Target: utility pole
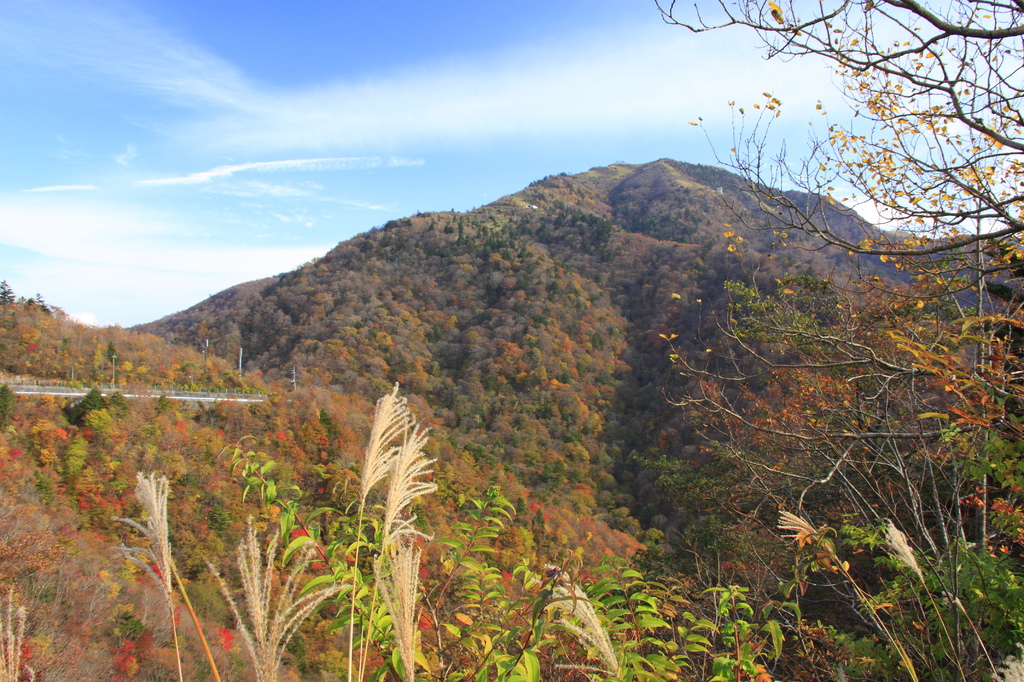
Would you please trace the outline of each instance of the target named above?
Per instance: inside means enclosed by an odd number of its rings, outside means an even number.
[[[112,366],[112,380],[111,384],[112,388],[116,387],[116,363],[117,357],[115,353],[111,358]]]
[[[242,363],[243,351],[242,347],[239,347],[238,371],[240,377],[242,374]]]

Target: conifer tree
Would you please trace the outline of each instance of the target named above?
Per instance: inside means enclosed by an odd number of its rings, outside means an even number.
[[[15,393],[5,384],[0,386],[0,428],[6,427],[10,421],[16,399]]]
[[[85,416],[91,411],[107,408],[107,403],[98,388],[93,387],[83,398],[80,402],[71,407],[68,412],[69,421],[73,423],[81,423]]]

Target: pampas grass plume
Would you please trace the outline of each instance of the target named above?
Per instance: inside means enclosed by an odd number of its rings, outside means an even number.
[[[406,399],[398,396],[398,384],[396,383],[392,392],[378,401],[370,437],[366,450],[361,478],[360,501],[364,505],[370,491],[389,474],[400,447],[391,445],[401,435],[410,429],[412,420],[408,410]]]
[[[1024,657],[1009,655],[993,672],[992,682],[1024,682]],[[1018,644],[1018,649],[1024,651],[1024,645]]]
[[[144,524],[125,518],[115,519],[137,529],[150,543],[150,547],[146,549],[121,547],[116,549],[125,553],[128,559],[141,568],[160,586],[169,601],[172,593],[172,561],[167,518],[167,507],[169,492],[169,483],[167,477],[151,472],[147,475],[137,473],[136,497],[147,514]],[[138,555],[150,558],[146,561]]]
[[[292,569],[284,585],[279,589],[276,602],[273,598],[274,586],[277,582],[276,560],[279,536],[275,534],[269,543],[265,559],[250,516],[247,523],[247,533],[238,546],[237,555],[248,619],[244,618],[226,583],[214,566],[209,565],[235,617],[245,645],[252,657],[258,682],[272,682],[278,679],[278,673],[286,646],[301,624],[325,601],[339,592],[342,587],[334,585],[298,596],[300,590],[299,577],[309,564],[313,549],[308,545],[296,555]]]
[[[619,664],[608,633],[604,628],[592,603],[581,588],[576,584],[567,586],[560,585],[553,590],[555,598],[550,604],[561,611],[560,623],[575,634],[580,641],[596,649],[605,667],[605,672],[615,675],[619,674]]]
[[[389,487],[384,516],[384,544],[386,545],[404,535],[414,535],[418,534],[414,526],[416,516],[407,511],[413,500],[420,496],[432,493],[437,489],[437,484],[421,479],[433,473],[429,466],[435,461],[426,458],[422,450],[427,440],[427,429],[416,429],[416,424],[412,423],[410,428],[404,435],[403,442],[394,461],[389,483]]]
[[[923,581],[924,577],[920,567],[904,533],[897,528],[891,520],[887,520],[886,539],[886,543],[894,557],[911,570]]]

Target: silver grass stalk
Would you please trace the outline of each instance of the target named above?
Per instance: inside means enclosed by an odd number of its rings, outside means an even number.
[[[415,675],[415,660],[417,629],[417,612],[419,568],[422,551],[415,546],[415,540],[408,536],[399,541],[387,555],[389,567],[385,567],[381,555],[375,563],[375,571],[379,577],[378,584],[381,595],[391,617],[397,647],[399,651],[405,671],[405,682],[413,682]]]
[[[136,565],[143,569],[163,590],[165,597],[169,600],[172,593],[172,562],[167,519],[167,503],[169,491],[169,483],[167,477],[151,472],[147,475],[137,473],[136,497],[147,514],[144,525],[125,517],[115,519],[133,527],[149,540],[150,545],[149,549],[121,547],[115,549],[122,552]]]
[[[786,537],[795,537],[799,538],[806,535],[818,535],[818,530],[806,520],[786,511],[780,512],[780,519],[778,523],[778,529],[792,531],[795,535]]]
[[[922,571],[905,534],[897,528],[891,520],[886,520],[886,543],[892,555],[901,563],[915,573],[925,589],[925,595],[937,613],[939,609],[927,585]],[[959,597],[949,591],[945,591],[945,599],[946,603],[956,608],[963,616],[982,646],[982,651],[992,667],[993,663],[989,655],[983,639]],[[1024,661],[1018,662],[1011,656],[1006,660],[1012,664],[1007,667],[1010,680],[1017,680],[1024,682]],[[939,620],[943,633],[952,648],[954,642],[944,622],[941,618]],[[961,664],[957,661],[958,669]],[[997,676],[992,680],[999,680]]]
[[[560,622],[582,642],[597,651],[605,667],[605,672],[614,675],[619,674],[619,664],[608,633],[601,624],[595,608],[579,585],[559,586],[554,589],[554,600],[549,604],[561,612]]]
[[[385,512],[381,549],[383,555],[390,552],[390,546],[408,532],[416,533],[412,524],[415,517],[398,519],[402,511],[416,496],[435,490],[436,486],[416,480],[417,476],[431,473],[421,451],[426,439],[426,431],[417,431],[417,425],[408,408],[407,399],[398,396],[399,386],[396,382],[392,392],[378,401],[370,438],[367,446],[361,482],[359,511],[357,525],[361,532],[365,503],[370,490],[387,476],[391,477]],[[353,572],[352,593],[349,618],[347,681],[352,682],[355,671],[354,653],[357,567]],[[362,680],[368,649],[365,645],[360,652],[358,677]],[[357,545],[353,565],[358,567],[359,549]],[[381,559],[375,560],[375,570],[379,570]],[[372,599],[376,600],[377,586]]]
[[[398,437],[414,426],[407,404],[407,399],[398,396],[398,384],[396,383],[392,392],[379,400],[376,407],[375,417],[365,455],[360,488],[360,503],[364,504],[371,489],[387,476],[399,451],[398,447],[392,445]]]
[[[250,517],[247,523],[247,533],[238,546],[237,555],[248,619],[244,618],[225,581],[213,566],[209,565],[234,615],[246,647],[252,657],[258,682],[272,682],[278,679],[278,673],[286,646],[300,625],[326,600],[339,592],[340,586],[334,585],[297,596],[300,591],[299,577],[309,564],[314,549],[308,545],[296,555],[291,572],[274,601],[273,595],[278,573],[275,564],[279,537],[276,533],[269,542],[265,559]]]
[[[27,609],[23,606],[14,607],[14,588],[9,588],[6,605],[0,625],[0,636],[2,640],[0,648],[0,682],[20,682],[22,669],[21,657],[27,618]],[[30,680],[35,680],[35,674],[30,668],[25,668]]]
[[[114,518],[140,531],[150,544],[149,549],[121,547],[115,549],[122,552],[133,563],[144,570],[161,589],[169,612],[176,657],[179,680],[183,680],[183,675],[175,621],[172,578],[173,568],[167,518],[167,506],[169,494],[169,482],[166,476],[158,476],[154,471],[146,475],[137,473],[136,497],[147,514],[144,525],[127,518]]]
[[[886,543],[889,548],[892,555],[905,566],[914,572],[923,583],[924,576],[904,533],[897,528],[891,520],[887,520],[886,537]]]
[[[417,517],[408,511],[408,507],[417,497],[432,493],[437,490],[437,484],[421,479],[433,473],[429,466],[436,460],[426,458],[422,450],[427,441],[427,429],[418,429],[414,421],[405,433],[402,444],[395,459],[389,482],[389,487],[384,516],[384,546],[407,535],[420,535],[413,525]]]

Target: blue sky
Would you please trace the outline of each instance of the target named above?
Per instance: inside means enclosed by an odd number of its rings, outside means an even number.
[[[695,36],[663,23],[652,0],[522,0],[512,3],[448,0],[391,1],[133,0],[119,1],[5,0],[0,25],[0,273],[20,295],[42,294],[47,301],[84,320],[129,326],[179,311],[232,284],[291,270],[359,232],[417,211],[469,209],[495,200],[549,174],[581,171],[619,161],[641,163],[665,157],[694,162],[715,162],[705,131],[687,124],[703,116],[707,136],[724,151],[732,144],[729,102],[753,103],[767,90],[782,98],[787,112],[775,131],[799,148],[818,99],[835,110],[839,99],[825,67],[808,61],[787,64],[763,61],[751,36],[732,31]]]

